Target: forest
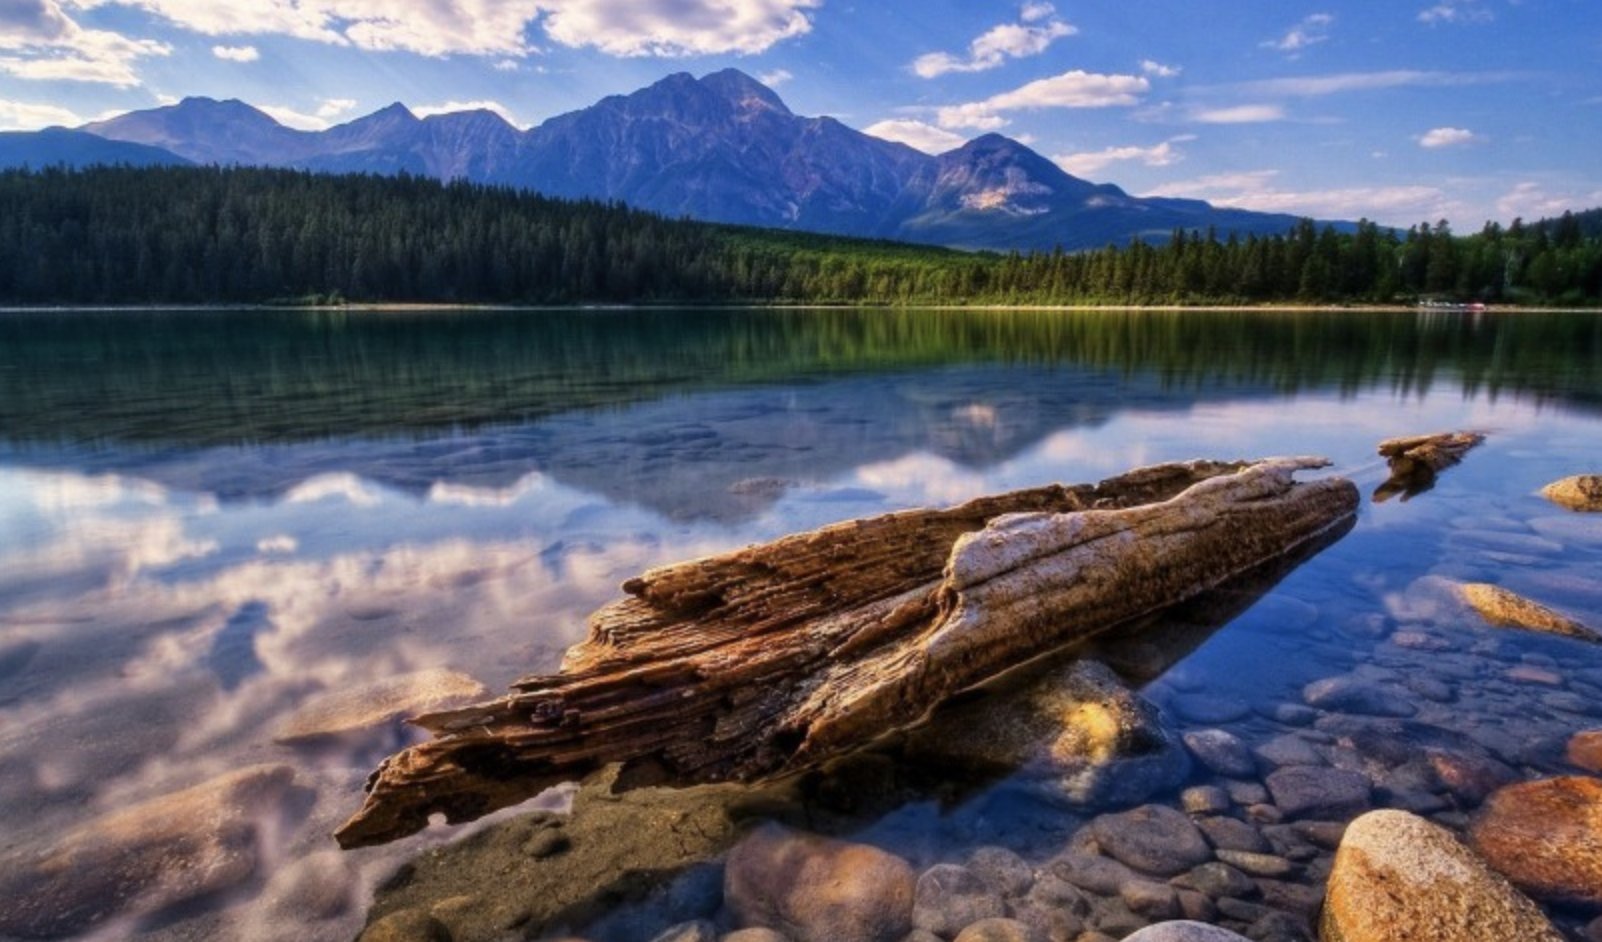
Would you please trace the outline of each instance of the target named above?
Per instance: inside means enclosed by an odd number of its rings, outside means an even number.
[[[0,304],[289,304],[367,302],[538,304],[619,303],[795,303],[1056,305],[1483,302],[1501,304],[1594,305],[1602,298],[1602,210],[1456,235],[1445,220],[1417,224],[1403,232],[1363,220],[1350,232],[1304,220],[1283,236],[1238,238],[1178,230],[1159,239],[1079,253],[984,253],[677,220],[602,202],[556,200],[509,189],[407,176],[323,175],[265,168],[103,168],[0,172]]]

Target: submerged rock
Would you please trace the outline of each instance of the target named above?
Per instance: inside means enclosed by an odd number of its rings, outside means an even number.
[[[1251,942],[1246,937],[1219,927],[1200,922],[1190,921],[1170,921],[1149,926],[1126,937],[1124,942]]]
[[[1334,768],[1311,766],[1292,766],[1277,770],[1265,780],[1276,807],[1287,818],[1310,817],[1320,818],[1343,817],[1365,810],[1369,804],[1371,790],[1368,778],[1357,772]]]
[[[916,883],[912,922],[915,927],[945,937],[950,937],[972,923],[1005,915],[1007,908],[1001,894],[990,886],[968,867],[952,864],[938,864],[921,874]]]
[[[31,937],[50,937],[78,933],[122,912],[149,912],[237,885],[256,872],[260,815],[274,810],[295,776],[286,765],[257,765],[224,775],[192,787],[102,815],[73,830],[41,859],[12,867],[0,879],[0,898],[12,901],[0,909],[0,932]]]
[[[1304,700],[1310,706],[1326,710],[1379,716],[1412,717],[1418,710],[1408,698],[1391,688],[1354,676],[1346,675],[1325,678],[1308,684],[1303,691]]]
[[[1509,786],[1492,795],[1474,821],[1470,832],[1472,845],[1489,864],[1537,899],[1602,907],[1602,779],[1574,776],[1527,782]]]
[[[1383,810],[1367,813],[1350,824],[1341,843],[1327,887],[1321,930],[1323,942],[1483,942],[1494,939],[1527,942],[1559,942],[1562,938],[1533,903],[1487,867],[1446,830],[1405,811]]]
[[[1580,732],[1573,735],[1568,742],[1566,749],[1566,758],[1572,765],[1594,772],[1602,772],[1602,728]]]
[[[1047,799],[1074,805],[1093,804],[1130,805],[1177,786],[1190,773],[1189,757],[1175,735],[1164,726],[1159,708],[1126,687],[1108,667],[1097,661],[1081,660],[1054,669],[1022,690],[998,693],[939,712],[928,727],[912,735],[908,751],[915,757],[1000,773],[1016,773],[1007,784]]]
[[[1128,866],[1145,873],[1164,876],[1173,876],[1211,859],[1213,854],[1205,838],[1189,818],[1176,809],[1162,805],[1148,805],[1123,813],[1102,815],[1087,825],[1096,842],[1105,853]]]
[[[444,669],[430,669],[336,690],[314,697],[291,716],[273,737],[277,742],[292,743],[339,735],[380,726],[400,716],[438,709],[486,693],[486,688],[470,676]]]
[[[1476,432],[1454,432],[1387,439],[1379,444],[1378,451],[1389,463],[1390,477],[1377,488],[1373,495],[1374,502],[1383,502],[1400,494],[1403,501],[1433,488],[1440,472],[1459,463],[1468,451],[1484,442],[1484,435]]]
[[[1186,733],[1183,738],[1184,744],[1196,759],[1213,772],[1228,777],[1242,777],[1254,775],[1257,767],[1248,748],[1236,735],[1220,729],[1205,729]]]
[[[1569,477],[1552,483],[1543,488],[1540,493],[1549,500],[1571,510],[1585,512],[1602,512],[1602,475],[1587,474]]]
[[[1593,642],[1602,642],[1602,636],[1591,629],[1540,604],[1497,586],[1481,583],[1458,585],[1458,591],[1462,599],[1492,625],[1560,635]]]
[[[737,924],[743,927],[764,926],[784,933],[797,942],[892,942],[911,930],[916,878],[910,865],[899,857],[870,846],[831,839],[770,824],[755,830],[730,852],[725,870],[724,899]]]

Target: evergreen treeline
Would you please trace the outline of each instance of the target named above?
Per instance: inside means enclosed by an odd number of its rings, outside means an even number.
[[[336,176],[251,168],[116,168],[0,172],[0,303],[242,303],[300,300],[541,303],[712,301],[1075,304],[1323,302],[1393,302],[1427,297],[1525,303],[1593,303],[1602,297],[1602,243],[1591,214],[1454,236],[1445,222],[1421,224],[1402,234],[1365,222],[1348,235],[1304,221],[1283,237],[1220,240],[1214,234],[1175,232],[1169,242],[1072,254],[997,255],[671,220],[610,203],[553,200],[507,189],[410,177]]]

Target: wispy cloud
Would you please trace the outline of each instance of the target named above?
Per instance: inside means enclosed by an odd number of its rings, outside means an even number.
[[[937,52],[920,55],[911,65],[913,72],[923,78],[933,78],[952,72],[983,72],[999,67],[1009,59],[1025,58],[1043,53],[1056,39],[1077,34],[1077,28],[1055,17],[1055,8],[1050,3],[1028,3],[1019,15],[1021,22],[997,25],[972,41],[965,55]]]
[[[775,88],[792,80],[794,76],[789,70],[778,68],[773,70],[759,74],[758,78],[761,83],[771,88]]]
[[[51,104],[35,103],[0,100],[0,130],[34,130],[51,126],[76,126],[84,123],[84,119],[76,113],[66,108]]]
[[[257,62],[260,58],[259,50],[254,46],[247,45],[237,46],[214,45],[211,50],[214,56],[219,59],[243,63]]]
[[[1437,149],[1464,145],[1472,143],[1480,139],[1471,131],[1466,129],[1451,127],[1438,127],[1428,131],[1418,137],[1419,146],[1428,149]]]
[[[426,118],[431,116],[469,111],[488,111],[497,115],[515,127],[525,127],[510,109],[502,103],[494,100],[479,100],[463,101],[452,100],[437,104],[418,106],[411,109],[418,118]]]
[[[957,134],[915,119],[888,119],[874,124],[863,129],[864,133],[883,139],[902,143],[929,154],[939,154],[961,146],[966,139]]]
[[[1417,17],[1419,21],[1427,24],[1488,22],[1494,19],[1494,14],[1478,0],[1442,0],[1422,10]]]
[[[1140,64],[1142,72],[1147,75],[1159,78],[1169,78],[1177,76],[1182,72],[1181,68],[1164,64],[1151,59],[1144,59]]]
[[[538,28],[560,45],[594,48],[615,56],[680,56],[762,52],[779,42],[811,31],[811,13],[823,0],[494,0],[436,0],[414,3],[397,0],[254,0],[250,3],[221,3],[214,0],[72,0],[75,6],[87,8],[112,6],[142,10],[185,30],[208,36],[279,35],[372,51],[405,51],[427,56],[470,55],[523,58],[538,51],[529,36]],[[55,4],[58,0],[6,0],[9,4]]]
[[[1289,189],[1278,186],[1279,170],[1264,170],[1209,175],[1167,183],[1148,192],[1147,196],[1202,198],[1218,206],[1331,218],[1354,219],[1361,217],[1393,222],[1411,219],[1452,217],[1462,214],[1463,206],[1440,187],[1431,185],[1404,185],[1335,188],[1318,190]]]
[[[1068,173],[1083,177],[1097,172],[1115,163],[1138,161],[1147,167],[1162,167],[1178,163],[1184,156],[1175,145],[1195,140],[1195,135],[1180,135],[1148,147],[1134,146],[1115,146],[1096,151],[1081,152],[1056,155],[1051,158]]]
[[[1602,189],[1593,189],[1589,191],[1568,189],[1553,193],[1545,184],[1534,181],[1520,181],[1496,200],[1496,210],[1502,219],[1510,221],[1515,218],[1535,219],[1560,215],[1567,210],[1579,210],[1602,206]]]
[[[1287,115],[1281,106],[1269,104],[1244,104],[1232,106],[1197,110],[1191,114],[1191,120],[1205,124],[1238,124],[1274,122],[1284,120]]]
[[[1085,109],[1135,105],[1150,88],[1150,81],[1142,76],[1100,74],[1074,70],[1054,77],[1041,79],[977,102],[942,107],[938,109],[938,120],[941,127],[993,130],[1009,123],[1004,112],[1052,108]]]
[[[1335,19],[1333,15],[1326,13],[1316,13],[1308,16],[1287,30],[1282,36],[1262,42],[1261,46],[1289,54],[1296,54],[1310,46],[1326,41],[1329,37],[1329,30]]]
[[[1466,73],[1413,70],[1386,70],[1369,72],[1355,72],[1261,80],[1242,83],[1228,87],[1246,94],[1280,97],[1317,97],[1353,92],[1385,90],[1404,87],[1452,87],[1505,82],[1524,77],[1521,73],[1503,72]]]
[[[353,99],[323,99],[313,111],[308,112],[281,105],[261,105],[260,110],[285,126],[301,130],[314,131],[326,129],[332,125],[334,120],[352,111],[358,103]]]

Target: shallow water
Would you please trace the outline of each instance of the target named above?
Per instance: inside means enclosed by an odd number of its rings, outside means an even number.
[[[439,829],[382,850],[337,854],[327,834],[356,807],[365,774],[413,735],[395,723],[306,746],[273,741],[289,717],[327,691],[430,668],[451,668],[497,690],[524,673],[553,669],[589,614],[639,570],[847,518],[1054,481],[1091,481],[1161,460],[1321,453],[1370,493],[1385,476],[1373,445],[1391,435],[1474,427],[1490,438],[1433,490],[1405,502],[1365,503],[1356,528],[1143,686],[1176,730],[1226,727],[1256,746],[1298,728],[1275,717],[1312,680],[1349,672],[1418,689],[1416,722],[1472,736],[1527,776],[1563,771],[1561,742],[1574,730],[1602,725],[1602,653],[1579,643],[1489,630],[1441,606],[1429,577],[1500,583],[1593,624],[1602,624],[1602,522],[1562,511],[1534,493],[1552,479],[1602,468],[1602,319],[1592,315],[822,311],[34,314],[0,316],[0,800],[8,810],[0,845],[13,875],[72,844],[76,827],[258,763],[288,766],[294,782],[247,801],[250,822],[200,895],[143,877],[0,885],[30,897],[28,931],[97,937],[350,938],[362,923],[374,886],[405,860],[460,833]],[[1042,861],[1064,848],[1090,814],[1028,801],[1005,781],[873,812],[852,831],[924,866],[997,844]],[[648,921],[711,916],[647,901],[639,914],[591,927],[597,937],[633,938]],[[1448,823],[1469,808],[1431,809]]]

